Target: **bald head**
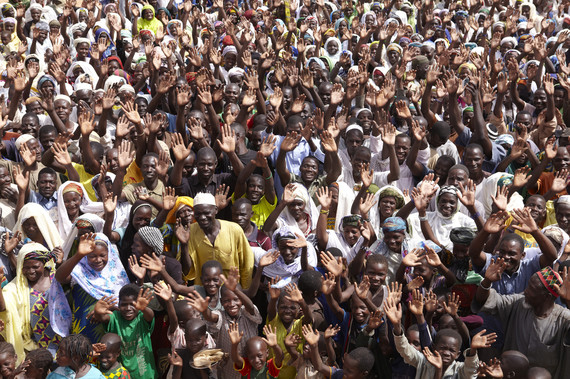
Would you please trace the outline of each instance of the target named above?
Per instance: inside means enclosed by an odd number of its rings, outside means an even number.
[[[514,350],[506,350],[501,355],[501,367],[504,373],[504,377],[515,378],[526,378],[528,372],[529,366],[529,362],[527,357],[522,353],[518,351]]]
[[[121,339],[118,334],[112,333],[107,333],[101,338],[100,342],[106,346],[106,350],[108,351],[117,352],[120,350],[121,344]]]

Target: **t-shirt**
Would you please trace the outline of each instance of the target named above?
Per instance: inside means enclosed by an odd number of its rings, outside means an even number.
[[[72,165],[75,169],[79,175],[80,182],[86,190],[89,197],[91,201],[97,202],[98,200],[96,196],[95,191],[90,181],[96,176],[91,174],[86,171],[84,166],[76,163],[72,163]],[[69,175],[66,171],[66,175],[69,176]]]
[[[244,361],[243,368],[240,368],[234,365],[235,370],[239,372],[242,376],[242,378],[262,379],[269,378],[277,378],[279,374],[280,370],[275,364],[272,358],[268,360],[261,370],[257,371],[253,369],[247,358],[244,357],[243,360]]]
[[[118,334],[122,340],[121,351],[121,359],[124,366],[136,379],[154,379],[156,376],[156,372],[151,341],[151,334],[154,328],[154,318],[150,324],[144,319],[143,313],[139,311],[138,315],[131,321],[124,320],[119,311],[114,311],[111,315],[107,330],[109,332]]]
[[[255,223],[259,228],[263,228],[264,222],[269,216],[275,208],[277,204],[277,198],[275,197],[273,204],[269,203],[264,194],[257,204],[252,204],[252,209],[253,213],[251,219],[251,221]],[[232,204],[236,201],[235,197],[235,192],[231,197]],[[245,193],[242,198],[246,197]]]
[[[122,365],[118,364],[120,365],[114,370],[110,370],[107,372],[102,372],[103,376],[108,379],[131,379],[131,377],[129,373],[126,368]]]
[[[281,348],[283,352],[283,362],[288,362],[291,357],[285,348],[284,341],[287,336],[293,333],[299,335],[297,336],[302,336],[302,331],[303,317],[300,318],[293,321],[288,332],[277,313],[275,317],[272,321],[268,320],[267,324],[272,326],[275,330],[275,335],[276,333],[278,343]],[[281,369],[279,377],[282,378],[288,378],[292,379],[296,377],[296,371],[295,367],[291,366],[286,366]],[[302,344],[299,344],[297,350],[300,354],[301,352]],[[273,356],[272,350],[269,355]]]

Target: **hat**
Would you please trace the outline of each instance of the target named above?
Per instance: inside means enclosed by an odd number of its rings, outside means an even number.
[[[452,229],[450,233],[450,239],[452,243],[462,245],[468,245],[472,242],[476,235],[476,233],[473,229],[466,227],[458,227]]]
[[[562,283],[562,279],[559,274],[555,271],[549,266],[548,266],[537,272],[539,278],[542,283],[546,288],[556,299],[560,296],[556,291],[554,285],[560,286]]]
[[[139,229],[138,233],[142,240],[149,246],[150,246],[155,254],[160,255],[163,253],[164,247],[164,238],[161,232],[158,228],[149,226],[144,226]]]
[[[21,145],[26,143],[34,138],[32,135],[28,134],[24,134],[22,135],[16,139],[15,144],[16,148],[19,150]]]
[[[194,207],[201,205],[211,205],[216,206],[215,196],[209,193],[204,193],[202,192],[197,194],[194,198]]]

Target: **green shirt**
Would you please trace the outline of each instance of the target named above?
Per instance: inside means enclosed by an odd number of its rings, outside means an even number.
[[[108,332],[119,334],[122,342],[121,349],[121,360],[124,366],[131,374],[132,378],[143,379],[156,379],[156,372],[151,341],[151,334],[154,328],[154,319],[150,324],[143,318],[143,313],[139,311],[138,315],[131,321],[124,320],[119,311],[114,311],[110,318],[107,329]]]

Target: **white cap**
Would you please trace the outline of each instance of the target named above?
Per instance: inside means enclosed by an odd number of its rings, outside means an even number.
[[[194,206],[201,205],[211,205],[216,206],[215,196],[209,193],[198,193],[194,198]]]

